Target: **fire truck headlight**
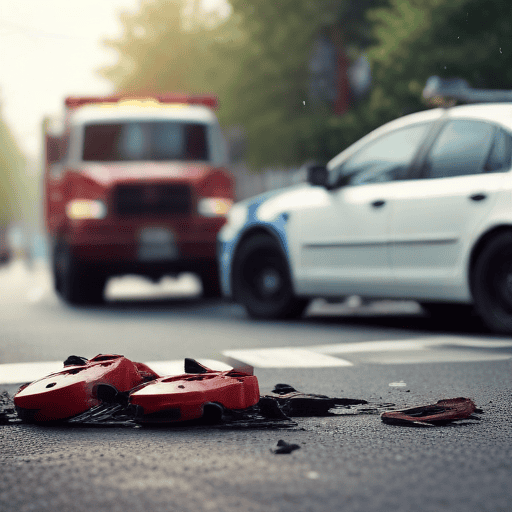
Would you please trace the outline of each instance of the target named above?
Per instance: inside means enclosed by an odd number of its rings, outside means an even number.
[[[233,204],[232,200],[225,198],[203,198],[198,201],[198,213],[203,216],[212,217],[222,216],[227,214],[231,208]]]
[[[66,204],[66,213],[69,218],[74,220],[87,219],[102,219],[106,217],[107,211],[106,205],[101,201],[97,200],[75,199]]]

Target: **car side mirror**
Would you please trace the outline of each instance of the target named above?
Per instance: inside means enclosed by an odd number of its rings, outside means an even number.
[[[328,187],[329,170],[323,165],[314,164],[307,167],[307,182],[313,186],[317,186]]]

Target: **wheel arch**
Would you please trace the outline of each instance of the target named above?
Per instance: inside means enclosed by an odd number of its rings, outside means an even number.
[[[489,241],[493,238],[503,233],[508,232],[512,233],[512,224],[501,224],[493,227],[481,235],[473,247],[470,256],[468,270],[468,280],[470,288],[471,293],[473,294],[473,272],[477,261],[484,248]]]

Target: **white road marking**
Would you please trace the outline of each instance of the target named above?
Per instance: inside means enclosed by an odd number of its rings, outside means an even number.
[[[174,375],[179,375],[184,373],[184,360],[176,360],[174,361],[158,361],[146,362],[145,364],[161,376]],[[199,363],[213,370],[224,371],[231,370],[233,367],[223,362],[209,359],[196,359]]]
[[[191,274],[183,274],[177,278],[167,277],[163,277],[158,283],[154,283],[147,279],[141,276],[126,276],[113,278],[109,280],[106,289],[106,297],[112,299],[125,299],[152,298],[156,299],[177,296],[194,296],[201,293],[201,285],[199,279],[195,276]]]
[[[433,336],[401,340],[364,342],[340,344],[332,344],[309,347],[307,349],[324,354],[340,354],[370,352],[409,351],[424,350],[433,347],[452,346],[487,349],[494,348],[508,348],[512,347],[512,339],[478,338],[458,336]]]
[[[63,370],[63,361],[51,361],[49,362],[19,363],[5,364],[0,364],[0,384],[20,384],[40,379],[52,373],[58,372]],[[184,359],[179,360],[146,362],[146,364],[157,373],[162,376],[175,375],[180,375],[184,373]],[[197,359],[198,362],[211,369],[221,371],[231,370],[233,367],[223,362],[209,359]]]
[[[25,363],[1,364],[0,367],[0,384],[19,384],[33,381],[55,372],[61,371],[63,368],[63,361],[51,361],[49,362]]]
[[[434,336],[400,340],[388,340],[311,346],[299,348],[291,347],[231,350],[225,351],[222,354],[258,368],[313,368],[343,366],[352,366],[356,362],[380,364],[409,364],[447,362],[472,362],[510,360],[512,355],[511,351],[503,352],[495,349],[512,349],[512,339],[478,338],[459,336]]]
[[[352,366],[352,363],[343,359],[321,354],[307,349],[291,347],[284,347],[282,348],[271,348],[231,350],[223,351],[223,355],[240,361],[258,368],[314,368],[329,367]]]

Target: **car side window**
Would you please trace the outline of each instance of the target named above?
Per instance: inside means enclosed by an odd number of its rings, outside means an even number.
[[[511,162],[512,136],[499,127],[496,133],[490,153],[483,171],[490,173],[495,172],[502,172],[510,170]]]
[[[503,148],[504,140],[500,142],[499,138],[495,138],[496,128],[487,122],[468,120],[452,120],[444,126],[434,143],[425,161],[424,174],[426,178],[436,178],[451,177],[478,174],[486,171],[486,164],[491,160],[494,167],[503,165],[499,161],[504,158],[503,152],[507,150]],[[497,142],[494,148],[493,142]]]
[[[408,170],[416,154],[432,123],[421,123],[388,133],[369,143],[341,165],[338,169],[333,169],[334,186],[357,185],[386,182],[406,179]]]

